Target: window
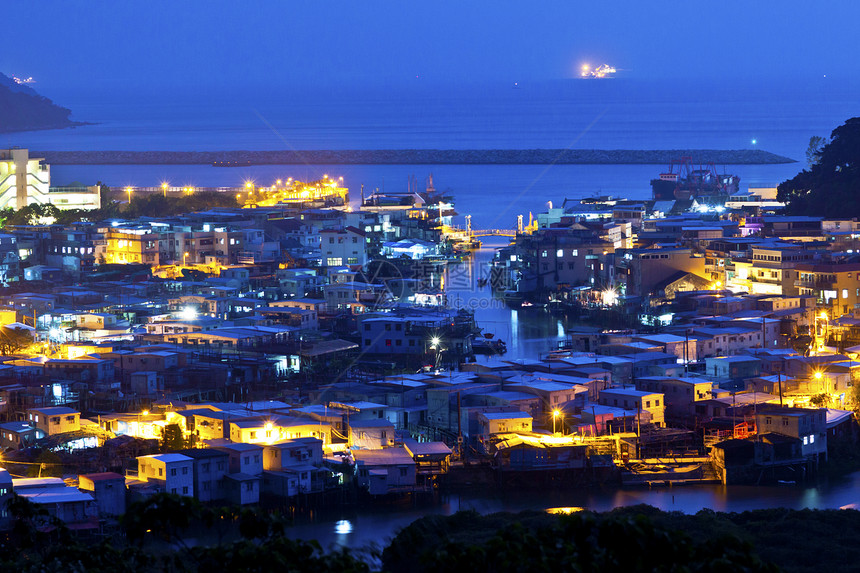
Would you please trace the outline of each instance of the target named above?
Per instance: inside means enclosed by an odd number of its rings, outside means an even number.
[[[660,400],[655,400],[655,407],[659,407],[660,405]]]
[[[259,454],[255,454],[254,459],[255,463],[259,463],[260,461],[260,456]]]
[[[556,256],[560,258],[563,257],[563,251],[562,249],[558,249],[556,255]]]
[[[407,468],[400,468],[400,476],[403,477],[407,476]]]
[[[208,492],[209,491],[211,486],[210,482],[204,482],[203,485],[203,490]]]
[[[172,488],[171,491],[171,493],[175,494],[177,493],[177,489],[176,488]]]
[[[189,468],[187,467],[183,467],[182,470],[182,475],[187,475],[188,473]]]
[[[183,494],[187,495],[189,491],[189,490],[188,486],[183,486],[182,491]]]
[[[250,492],[254,490],[253,483],[254,482],[246,482],[244,485],[246,491]]]
[[[177,471],[176,468],[171,468],[170,470],[170,474],[173,478],[174,477],[177,475]]]
[[[809,439],[810,444],[814,443],[815,439],[815,436],[810,434]]]
[[[398,346],[402,346],[402,339],[398,339],[395,341],[395,345]]]
[[[646,402],[646,408],[650,408],[651,406],[651,401],[649,400],[647,401]]]
[[[385,346],[389,347],[392,346],[392,340],[390,339],[386,339],[385,342]]]
[[[372,339],[365,339],[365,346],[370,346],[372,341],[370,340]]]
[[[218,471],[223,471],[224,469],[224,463],[223,461],[219,461],[218,463],[217,461],[216,467]]]
[[[209,473],[210,469],[210,463],[206,463],[202,464],[202,473]]]
[[[250,456],[246,456],[243,458],[243,462],[246,466],[247,465],[250,463]],[[277,457],[277,451],[275,451],[275,457]]]
[[[162,477],[163,475],[163,468],[158,468],[158,473],[159,477]]]

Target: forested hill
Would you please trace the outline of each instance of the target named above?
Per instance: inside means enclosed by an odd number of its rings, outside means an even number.
[[[56,105],[49,99],[41,96],[28,86],[18,84],[12,79],[0,73],[0,133],[65,128],[81,124],[68,119],[71,113],[69,109]]]

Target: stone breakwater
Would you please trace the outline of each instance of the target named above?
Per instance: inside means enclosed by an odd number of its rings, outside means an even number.
[[[795,160],[761,150],[602,150],[546,149],[516,150],[510,149],[470,150],[401,149],[397,150],[324,150],[222,151],[52,151],[32,152],[31,156],[45,157],[49,164],[62,165],[210,165],[228,167],[255,165],[403,165],[427,164],[467,165],[588,164],[637,164],[664,165],[684,157],[691,157],[695,164],[750,165],[795,163]]]

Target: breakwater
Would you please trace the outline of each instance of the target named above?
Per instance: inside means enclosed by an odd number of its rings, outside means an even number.
[[[519,150],[515,149],[465,150],[402,149],[398,150],[309,150],[233,151],[49,151],[31,152],[31,156],[45,157],[49,164],[62,165],[210,165],[224,167],[236,167],[252,165],[483,165],[575,164],[592,165],[631,164],[664,165],[684,157],[692,157],[694,164],[755,165],[795,163],[792,159],[761,150],[620,150],[544,149]]]

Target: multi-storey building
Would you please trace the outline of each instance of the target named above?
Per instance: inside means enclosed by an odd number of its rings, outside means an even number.
[[[19,209],[32,203],[41,204],[49,204],[50,168],[44,162],[44,158],[31,158],[27,149],[9,149],[0,151],[0,208],[6,208]]]
[[[801,295],[814,295],[820,303],[830,307],[829,317],[833,318],[853,312],[855,308],[860,308],[860,263],[848,264],[799,264],[795,266],[796,276],[795,284]]]

